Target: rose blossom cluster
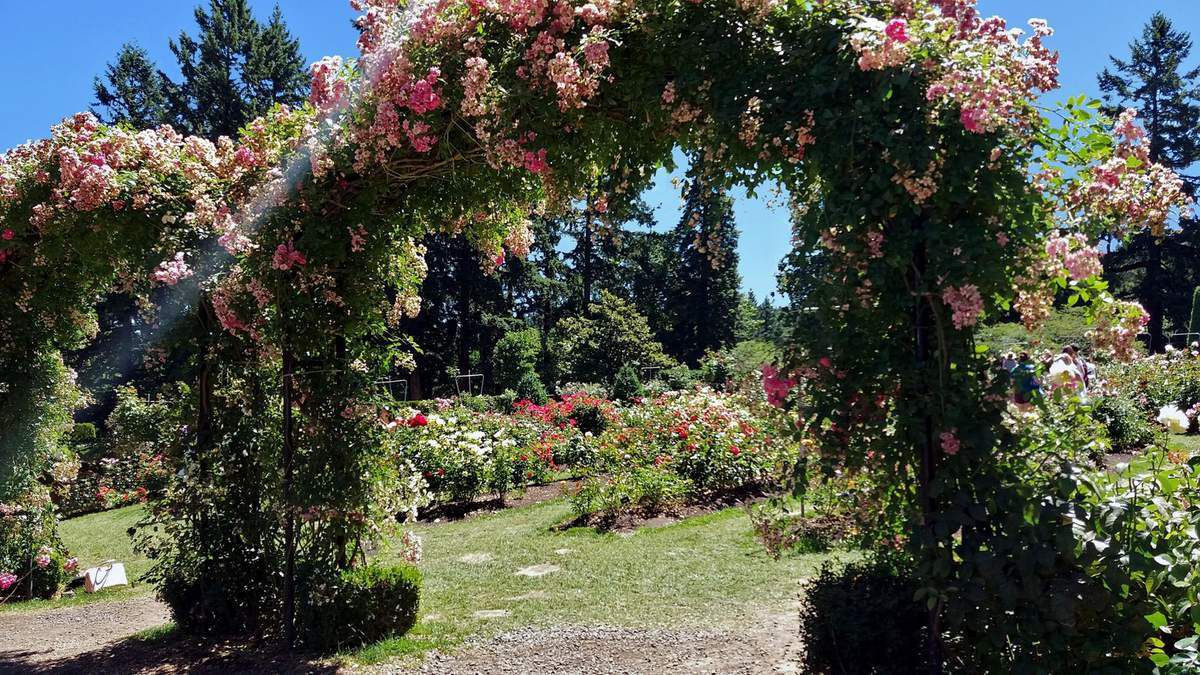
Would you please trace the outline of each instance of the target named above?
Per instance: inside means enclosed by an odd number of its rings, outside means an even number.
[[[1088,335],[1098,350],[1108,353],[1113,358],[1120,361],[1129,361],[1136,357],[1136,337],[1149,322],[1149,316],[1141,305],[1136,302],[1110,300],[1102,305],[1095,317],[1095,323]]]
[[[955,328],[960,330],[975,325],[983,312],[983,300],[978,288],[972,284],[965,284],[959,287],[949,286],[945,287],[942,292],[942,300],[952,311],[952,320]]]
[[[902,65],[908,61],[911,54],[910,47],[915,41],[909,32],[907,19],[898,17],[886,22],[868,17],[859,21],[857,29],[850,39],[850,45],[858,56],[858,67],[864,71],[880,70]]]
[[[1112,156],[1085,173],[1083,180],[1072,182],[1066,201],[1069,208],[1083,217],[1100,217],[1109,220],[1114,233],[1123,236],[1147,228],[1156,236],[1162,236],[1172,211],[1190,204],[1192,200],[1185,192],[1182,178],[1163,165],[1151,161],[1146,133],[1136,122],[1137,111],[1128,108],[1120,115],[1113,128],[1113,135],[1116,143]]]
[[[309,100],[320,114],[325,115],[339,111],[348,105],[350,97],[350,82],[343,70],[343,63],[341,58],[337,56],[327,56],[313,64],[310,69],[311,79],[311,88]]]
[[[304,266],[307,261],[306,256],[301,252],[296,250],[293,241],[290,240],[286,242],[278,245],[272,257],[272,268],[283,271],[289,270],[292,266]]]
[[[784,404],[790,392],[796,386],[796,379],[782,377],[778,369],[770,364],[764,364],[759,368],[762,374],[764,390],[766,394],[768,403],[773,406],[780,407]]]
[[[1011,126],[1027,126],[1036,121],[1037,113],[1026,104],[1038,95],[1058,88],[1058,53],[1046,47],[1043,40],[1054,33],[1042,19],[1029,20],[1034,35],[1021,42],[1023,31],[1008,28],[1005,20],[999,17],[979,19],[972,2],[941,3],[943,17],[934,23],[940,25],[936,30],[952,34],[951,50],[941,60],[938,66],[941,75],[934,80],[927,91],[927,98],[941,105],[957,105],[961,124],[972,133],[989,133]]]
[[[152,275],[153,279],[158,282],[169,286],[173,286],[183,279],[191,277],[194,273],[184,260],[184,252],[177,252],[173,259],[161,263]]]

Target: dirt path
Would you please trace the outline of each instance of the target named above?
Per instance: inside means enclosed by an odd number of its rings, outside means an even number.
[[[798,613],[794,606],[777,613],[767,614],[737,630],[638,629],[610,627],[569,626],[520,629],[465,648],[453,654],[432,653],[417,667],[382,666],[374,672],[383,675],[474,675],[482,673],[502,675],[544,675],[698,673],[728,675],[758,675],[800,673],[801,646],[798,639]]]
[[[420,663],[344,669],[327,662],[306,660],[303,655],[288,655],[265,645],[221,644],[180,636],[158,641],[128,641],[121,638],[168,621],[167,609],[150,596],[121,601],[0,615],[0,634],[6,636],[0,647],[0,673],[221,673],[370,673],[374,675],[465,675],[488,674],[531,675],[701,673],[727,675],[791,674],[799,672],[798,614],[794,606],[750,620],[737,630],[715,629],[637,628],[573,625],[518,629],[491,639],[474,641],[449,654],[431,653]]]
[[[5,638],[0,643],[0,671],[14,663],[26,664],[59,660],[97,649],[116,642],[137,632],[162,625],[170,620],[168,608],[150,595],[142,595],[126,600],[96,602],[45,610],[19,611],[0,613],[0,634]]]

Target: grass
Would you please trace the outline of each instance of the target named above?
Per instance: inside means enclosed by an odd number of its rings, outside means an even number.
[[[1168,443],[1171,449],[1182,450],[1195,454],[1200,453],[1200,435],[1192,435],[1172,434]]]
[[[343,659],[371,663],[453,645],[472,635],[489,635],[518,627],[572,624],[635,626],[713,625],[736,626],[740,621],[769,610],[781,608],[798,596],[801,582],[831,556],[827,554],[796,555],[774,562],[753,538],[749,521],[742,509],[733,508],[659,528],[642,528],[631,535],[603,534],[582,527],[560,532],[551,528],[571,517],[567,502],[556,500],[465,521],[433,525],[421,524],[414,528],[424,539],[422,607],[420,623],[405,637],[384,641],[344,655]],[[557,564],[561,570],[535,579],[516,575],[518,570],[535,564]],[[508,610],[509,616],[491,619],[474,618],[476,610]],[[491,560],[473,565],[459,560],[467,554],[490,553]]]
[[[140,520],[144,513],[144,507],[139,504],[91,514],[62,521],[59,527],[59,534],[70,553],[78,559],[81,570],[111,559],[124,563],[131,586],[117,587],[90,594],[78,588],[73,596],[65,596],[51,600],[34,600],[0,605],[0,612],[26,611],[71,606],[123,599],[150,592],[152,587],[137,582],[149,568],[150,560],[134,550],[127,531]]]
[[[572,517],[567,500],[558,499],[454,522],[413,526],[424,540],[424,558],[420,566],[424,579],[419,623],[407,634],[339,655],[341,662],[380,663],[436,649],[449,649],[471,636],[486,636],[521,627],[572,624],[632,626],[736,626],[739,621],[784,607],[798,596],[802,579],[812,575],[829,554],[796,555],[776,561],[769,558],[755,539],[746,513],[737,507],[667,525],[624,534],[600,533],[583,527],[560,531],[554,527]],[[132,582],[148,569],[150,561],[133,551],[126,531],[141,518],[143,507],[134,506],[63,521],[59,532],[83,567],[113,558],[124,562]],[[146,583],[130,587],[50,601],[22,602],[0,611],[25,610],[122,599],[152,590]],[[159,642],[177,634],[172,623],[134,635],[137,641]],[[554,564],[561,570],[536,578],[515,575],[518,570],[535,564]],[[474,618],[476,610],[508,610],[509,616],[492,619]],[[492,558],[476,565],[460,561],[464,555],[486,553]],[[395,556],[386,549],[379,555],[384,562],[395,562]]]

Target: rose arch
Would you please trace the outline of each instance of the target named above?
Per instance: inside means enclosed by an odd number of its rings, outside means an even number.
[[[195,416],[182,469],[154,524],[143,527],[161,593],[182,623],[202,629],[272,630],[291,612],[285,576],[303,584],[366,557],[365,546],[407,506],[394,487],[405,479],[380,452],[378,411],[361,396],[369,382],[407,358],[397,319],[414,313],[423,272],[421,237],[434,229],[456,233],[474,243],[486,268],[529,249],[528,217],[588,196],[605,210],[638,193],[677,148],[703,158],[700,180],[751,187],[778,184],[791,200],[796,253],[813,276],[811,330],[766,383],[789,408],[816,464],[874,471],[881,516],[877,539],[915,552],[934,630],[945,621],[1001,635],[999,653],[1112,628],[1098,612],[1092,625],[1055,619],[1061,603],[1104,588],[1087,577],[1068,522],[1073,488],[1027,480],[1027,451],[1001,423],[1006,387],[972,339],[982,315],[1014,309],[1031,326],[1044,317],[1057,290],[1094,302],[1097,340],[1119,355],[1127,352],[1144,314],[1104,295],[1094,240],[1102,233],[1164,228],[1184,199],[1177,178],[1147,160],[1141,132],[1128,114],[1111,126],[1078,100],[1056,112],[1039,108],[1036,96],[1057,86],[1057,55],[1044,44],[1051,30],[1036,20],[1027,35],[978,14],[969,0],[593,0],[439,0],[401,4],[388,0],[354,0],[362,15],[358,59],[327,58],[314,65],[311,106],[277,110],[216,144],[161,128],[141,131],[101,125],[84,113],[53,127],[51,137],[10,150],[0,162],[0,454],[23,457],[21,472],[5,468],[3,500],[36,499],[36,478],[52,459],[63,399],[73,391],[57,353],[86,341],[96,328],[92,308],[102,293],[122,288],[151,315],[165,306],[194,305],[202,325]]]

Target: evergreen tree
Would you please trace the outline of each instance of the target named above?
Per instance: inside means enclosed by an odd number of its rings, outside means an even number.
[[[173,112],[183,127],[192,133],[212,138],[222,135],[234,137],[239,128],[277,103],[294,105],[306,100],[308,85],[298,41],[289,35],[277,6],[265,28],[252,15],[247,0],[210,0],[209,12],[197,6],[194,17],[200,32],[195,38],[184,32],[170,42],[170,48],[179,63],[182,82],[171,87],[170,96]]]
[[[169,80],[156,67],[146,50],[132,43],[126,43],[121,48],[115,61],[107,66],[104,79],[95,76],[93,86],[96,99],[91,111],[101,119],[112,124],[127,124],[138,129],[150,128],[171,121],[167,95]]]
[[[738,236],[732,210],[732,201],[724,191],[709,184],[701,178],[694,178],[687,183],[682,219],[672,233],[677,263],[675,278],[670,288],[667,309],[673,323],[666,347],[671,356],[691,365],[698,364],[705,352],[732,344],[735,338],[739,312],[741,280],[737,270],[738,257],[736,249]]]
[[[1106,69],[1099,77],[1099,85],[1105,96],[1106,112],[1115,117],[1126,106],[1136,107],[1148,133],[1150,158],[1183,174],[1200,159],[1200,89],[1196,86],[1200,68],[1185,68],[1193,46],[1190,35],[1174,28],[1170,20],[1158,11],[1144,28],[1141,37],[1130,44],[1130,56],[1127,61],[1111,56],[1112,70]],[[1200,275],[1200,228],[1194,220],[1183,219],[1162,238],[1158,239],[1143,232],[1105,256],[1106,275],[1119,295],[1139,299],[1150,315],[1149,330],[1152,350],[1157,351],[1167,346],[1166,324],[1182,327],[1188,319],[1189,290]],[[1197,184],[1196,177],[1185,177],[1188,193],[1195,195]]]
[[[309,84],[298,42],[288,31],[277,6],[265,26],[253,17],[247,0],[210,0],[208,10],[198,6],[194,11],[198,32],[194,38],[184,31],[168,44],[179,65],[181,79],[176,83],[158,70],[145,50],[129,43],[123,46],[115,61],[107,66],[104,78],[97,77],[94,84],[96,99],[93,109],[106,122],[127,122],[140,129],[168,122],[182,132],[214,139],[221,135],[236,137],[238,129],[276,104],[298,105],[306,99]]]

